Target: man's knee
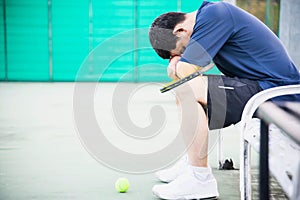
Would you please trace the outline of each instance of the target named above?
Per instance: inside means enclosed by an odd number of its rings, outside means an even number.
[[[200,76],[191,80],[176,88],[175,91],[177,97],[179,101],[185,100],[188,99],[196,101],[202,104],[202,105],[206,105],[207,103],[207,77],[205,76]]]

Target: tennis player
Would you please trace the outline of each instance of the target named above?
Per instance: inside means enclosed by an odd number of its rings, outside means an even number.
[[[186,126],[182,128],[183,134],[190,134],[190,131],[194,131],[195,136],[187,151],[187,156],[174,166],[169,169],[157,172],[158,178],[168,184],[155,185],[152,192],[162,199],[192,199],[207,198],[219,196],[216,180],[208,164],[207,152],[208,144],[208,130],[223,128],[240,121],[241,115],[246,102],[255,94],[266,89],[278,86],[300,84],[300,74],[281,42],[271,30],[255,17],[239,8],[224,2],[213,3],[204,1],[197,11],[189,13],[170,12],[162,15],[155,19],[149,31],[149,37],[153,48],[162,59],[171,59],[168,68],[168,75],[174,79],[179,79],[193,72],[199,67],[203,67],[213,61],[223,75],[200,76],[175,89],[180,108],[193,108],[197,111],[196,122],[196,127]],[[299,95],[291,95],[289,96],[278,97],[273,101],[300,101]],[[188,115],[182,115],[183,121],[192,121]]]

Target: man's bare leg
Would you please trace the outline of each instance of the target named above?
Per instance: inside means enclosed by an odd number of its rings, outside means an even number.
[[[207,106],[207,77],[201,76],[190,81],[186,84],[176,90],[177,98],[177,104],[179,108],[179,114],[182,119],[182,131],[186,141],[188,147],[187,151],[189,160],[189,164],[193,166],[204,167],[208,167],[207,161],[208,139],[208,120],[202,105]]]
[[[207,119],[204,111],[201,105],[197,103],[198,114],[199,112],[198,125],[194,139],[188,149],[188,152],[189,164],[193,166],[206,167],[208,166],[207,160],[208,138],[208,132]]]
[[[188,148],[187,150],[188,154],[188,163],[182,173],[169,183],[164,185],[156,185],[151,189],[155,195],[163,199],[194,199],[209,198],[219,196],[216,179],[215,179],[207,162],[208,134],[208,127],[207,118],[202,105],[207,105],[207,77],[198,77],[181,86],[176,89],[177,98],[180,117],[182,118],[181,130]]]

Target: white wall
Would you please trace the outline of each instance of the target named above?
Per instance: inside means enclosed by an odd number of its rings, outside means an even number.
[[[280,26],[279,36],[282,41],[287,49],[292,59],[298,68],[299,70],[300,68],[300,1],[298,0],[281,0]]]
[[[222,0],[225,2],[232,3],[230,4],[236,5],[236,0]]]

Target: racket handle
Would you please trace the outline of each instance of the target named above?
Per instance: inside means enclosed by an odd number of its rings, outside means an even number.
[[[188,76],[184,77],[184,78],[177,81],[176,82],[169,85],[160,89],[160,92],[163,93],[175,88],[176,87],[177,87],[190,80],[191,80],[196,77],[200,75],[201,75],[209,70],[214,67],[214,63],[210,63],[210,64],[202,68],[198,71],[193,73]]]

